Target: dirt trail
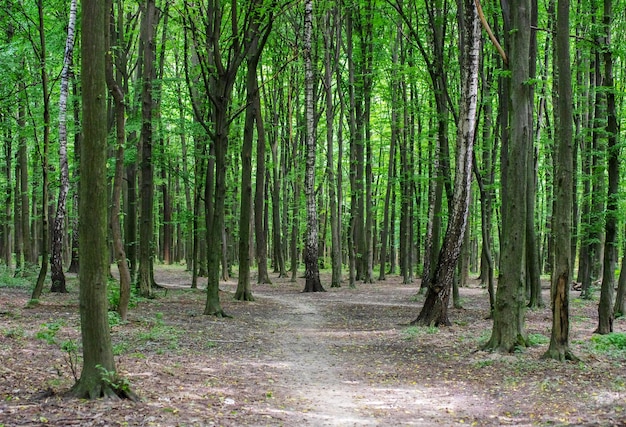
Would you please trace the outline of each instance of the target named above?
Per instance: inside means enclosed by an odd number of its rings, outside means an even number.
[[[440,424],[446,417],[467,406],[484,405],[474,397],[459,393],[455,396],[441,388],[410,386],[387,380],[390,376],[395,377],[393,370],[379,369],[388,362],[384,357],[372,357],[364,361],[356,362],[350,349],[363,344],[366,336],[375,333],[385,333],[397,336],[400,332],[394,328],[384,332],[364,331],[355,324],[354,329],[334,328],[332,323],[337,315],[350,324],[356,322],[349,313],[337,313],[336,304],[340,302],[368,306],[374,303],[366,299],[361,300],[343,292],[340,296],[336,293],[312,294],[277,293],[267,294],[256,292],[257,300],[270,299],[282,306],[281,312],[267,321],[270,329],[275,328],[275,349],[270,358],[280,361],[284,368],[281,379],[283,390],[288,394],[295,394],[307,402],[305,411],[300,410],[306,424],[314,426],[366,426],[385,425],[393,420],[396,425],[425,426]]]
[[[278,319],[274,319],[270,322],[277,330],[276,336],[277,354],[284,365],[287,376],[282,379],[286,381],[283,388],[310,402],[310,408],[305,417],[311,424],[327,426],[346,426],[351,425],[360,426],[377,425],[377,421],[369,416],[359,413],[360,402],[357,397],[359,393],[359,383],[344,378],[343,374],[346,370],[343,361],[331,353],[332,340],[324,339],[327,335],[322,332],[327,322],[317,306],[318,299],[313,295],[301,294],[285,296],[273,295],[259,295],[260,298],[272,299],[284,306],[285,310]]]

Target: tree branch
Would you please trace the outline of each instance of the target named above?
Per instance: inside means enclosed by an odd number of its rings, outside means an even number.
[[[480,4],[480,0],[475,0],[475,3],[480,20],[483,26],[488,34],[490,39],[498,51],[503,60],[504,64],[508,66],[508,60],[506,54],[493,33],[485,17]]]

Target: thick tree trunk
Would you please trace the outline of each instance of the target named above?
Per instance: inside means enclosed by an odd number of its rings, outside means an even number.
[[[526,346],[527,340],[524,323],[526,301],[525,294],[525,257],[524,253],[526,246],[526,206],[528,147],[531,141],[532,131],[529,126],[529,111],[532,107],[531,91],[528,84],[529,74],[530,20],[531,7],[530,0],[524,0],[513,5],[503,1],[506,42],[511,75],[507,83],[510,87],[509,96],[501,100],[509,107],[510,139],[503,138],[501,167],[502,203],[502,233],[501,246],[500,273],[497,290],[492,335],[484,348],[498,351],[513,352],[517,348]]]
[[[53,226],[51,264],[51,277],[52,281],[51,292],[67,292],[64,275],[62,254],[65,229],[66,206],[67,196],[69,192],[69,170],[67,150],[67,136],[66,115],[70,76],[73,59],[74,37],[76,18],[77,0],[72,0],[70,6],[70,13],[64,59],[64,64],[61,76],[61,85],[59,105],[59,146],[60,180],[59,195],[57,201],[57,208]]]
[[[109,268],[107,245],[107,198],[101,196],[107,192],[106,165],[107,143],[105,61],[105,42],[106,24],[105,3],[98,0],[82,0],[83,26],[94,30],[82,32],[82,56],[83,120],[85,136],[81,156],[81,169],[80,222],[81,249],[80,300],[81,328],[83,351],[83,365],[80,378],[72,390],[73,395],[80,398],[121,397],[136,397],[120,380],[116,371],[108,322],[107,279]]]

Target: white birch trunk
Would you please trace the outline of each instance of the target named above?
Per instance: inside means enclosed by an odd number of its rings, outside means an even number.
[[[51,291],[56,292],[66,292],[65,279],[63,271],[62,253],[63,243],[63,234],[65,230],[65,222],[67,198],[69,190],[69,172],[67,152],[67,133],[66,120],[67,102],[69,90],[69,84],[73,59],[74,37],[75,31],[77,4],[77,0],[71,0],[70,12],[64,58],[64,63],[61,75],[61,84],[59,104],[59,150],[60,172],[60,184],[56,215],[54,220],[53,229],[51,262],[52,287]]]

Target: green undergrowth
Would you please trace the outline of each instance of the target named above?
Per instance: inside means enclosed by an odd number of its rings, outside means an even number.
[[[6,267],[5,265],[0,265],[0,288],[10,288],[27,289],[31,288],[32,284],[32,277],[36,274],[28,269],[24,269],[20,271],[15,271]]]

